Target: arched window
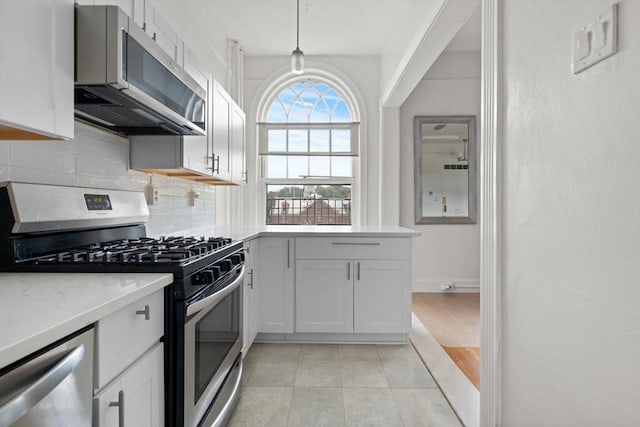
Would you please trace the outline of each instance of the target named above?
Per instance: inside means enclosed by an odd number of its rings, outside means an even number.
[[[261,156],[262,179],[266,192],[266,224],[343,224],[348,225],[352,223],[352,202],[356,175],[359,140],[359,123],[354,120],[353,108],[347,97],[333,85],[319,78],[308,78],[294,80],[274,93],[267,103],[263,121],[259,123],[259,152]]]

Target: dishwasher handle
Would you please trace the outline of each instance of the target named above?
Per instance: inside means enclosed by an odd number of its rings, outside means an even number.
[[[27,384],[20,393],[12,397],[6,396],[0,396],[0,426],[9,426],[19,418],[28,412],[67,378],[74,370],[82,360],[85,354],[85,349],[84,344],[80,344],[68,353],[51,368],[41,375],[42,368],[38,365],[34,366],[28,363],[14,370],[15,375],[0,381],[0,389],[5,390],[12,389],[1,382],[8,381],[15,381],[15,376],[26,377],[25,383]]]

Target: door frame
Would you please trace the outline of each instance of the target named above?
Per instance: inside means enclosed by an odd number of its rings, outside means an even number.
[[[502,20],[503,0],[483,0],[481,5],[482,9],[482,35],[481,48],[482,66],[481,85],[481,139],[480,162],[480,278],[481,322],[480,413],[480,426],[493,427],[501,425],[502,402],[502,270],[502,157],[503,148],[502,109],[503,92],[502,65],[502,38],[503,24]]]

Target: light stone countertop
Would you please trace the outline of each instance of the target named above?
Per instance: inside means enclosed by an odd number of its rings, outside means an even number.
[[[300,225],[239,225],[233,226],[220,225],[216,226],[204,228],[185,233],[186,235],[201,236],[214,236],[229,237],[235,240],[249,241],[261,236],[267,236],[284,237],[288,236],[295,237],[408,237],[420,236],[420,232],[405,227],[395,226],[322,226],[312,225],[308,226]]]
[[[0,273],[0,368],[5,366],[51,343],[93,323],[111,313],[170,284],[173,280],[172,274],[163,273],[128,273],[106,274],[68,273]]]

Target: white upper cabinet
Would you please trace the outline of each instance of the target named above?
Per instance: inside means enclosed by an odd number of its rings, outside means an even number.
[[[245,114],[219,82],[213,80],[212,89],[212,149],[213,177],[239,185],[246,182],[245,123]]]
[[[17,140],[73,139],[74,133],[73,93],[74,77],[74,0],[52,0],[33,2],[21,0],[1,0],[0,5],[0,139]]]
[[[162,16],[157,11],[153,6],[150,0],[144,0],[144,22],[142,27],[149,36],[166,52],[177,62],[181,65],[183,44],[176,33]]]
[[[231,117],[233,100],[220,83],[214,80],[212,87],[212,99],[211,103],[212,109],[212,150],[213,176],[219,179],[227,181],[231,181],[231,164],[230,160],[231,134]]]
[[[239,106],[235,103],[232,104],[231,129],[231,151],[230,158],[231,164],[232,182],[236,184],[241,185],[247,182],[246,157],[245,132],[245,114]]]

